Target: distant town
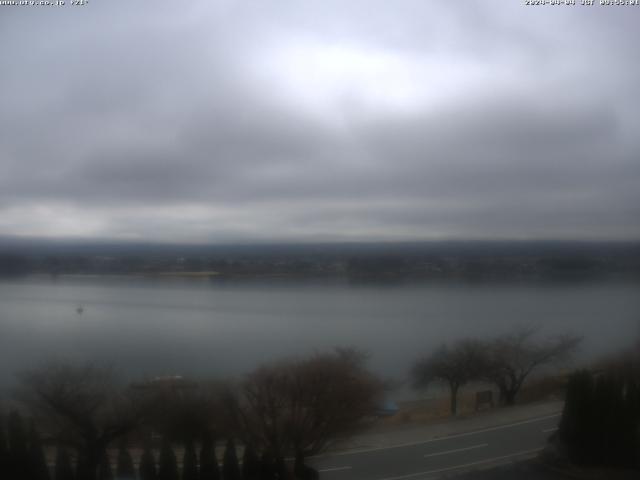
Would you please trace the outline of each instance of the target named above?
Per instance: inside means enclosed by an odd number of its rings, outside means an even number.
[[[35,274],[56,275],[128,275],[203,278],[215,281],[265,279],[330,279],[354,281],[379,281],[383,282],[445,280],[526,281],[610,279],[640,279],[640,243],[502,242],[477,242],[297,244],[221,246],[96,243],[37,243],[4,241],[0,246],[0,276],[15,276]]]

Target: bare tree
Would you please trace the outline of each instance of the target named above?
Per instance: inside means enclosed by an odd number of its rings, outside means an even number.
[[[487,380],[493,382],[499,389],[501,402],[506,405],[513,405],[520,390],[527,377],[536,369],[546,365],[567,360],[581,341],[580,337],[564,335],[542,340],[535,340],[536,328],[522,328],[513,333],[501,336],[492,341],[488,342],[485,353],[484,372],[482,376]]]
[[[380,398],[383,388],[383,383],[364,368],[366,356],[354,350],[337,350],[334,354],[317,355],[308,360],[297,363],[294,367],[291,385],[288,433],[294,450],[299,455],[310,455],[319,453],[328,447],[333,441],[356,432],[362,426],[362,421],[373,413]]]
[[[444,383],[450,388],[450,410],[452,415],[457,415],[457,401],[459,389],[469,382],[478,379],[482,371],[485,359],[483,346],[479,341],[471,340],[461,340],[450,346],[444,345],[437,350],[431,355],[419,361],[413,366],[412,373],[414,385],[419,388],[425,388],[434,382]]]
[[[321,452],[334,442],[356,431],[365,419],[373,414],[383,387],[382,383],[364,368],[364,356],[353,350],[337,350],[332,353],[318,354],[308,359],[284,361],[260,368],[248,376],[242,385],[235,406],[235,417],[238,423],[238,430],[249,435],[244,441],[268,451],[276,460],[291,452],[302,457]]]
[[[187,380],[181,377],[159,377],[152,380],[133,384],[132,388],[136,390],[146,405],[151,406],[147,410],[145,426],[171,440],[181,442],[197,441],[225,430],[224,419],[221,414],[222,410],[222,398],[223,386],[221,382],[207,381],[198,382]]]
[[[89,365],[77,366],[69,364],[54,363],[23,374],[23,388],[20,393],[23,401],[27,404],[35,418],[39,419],[39,424],[45,426],[52,437],[77,449],[79,456],[79,475],[86,480],[95,480],[103,452],[111,442],[127,433],[139,424],[142,417],[141,408],[130,393],[117,387],[112,369]]]

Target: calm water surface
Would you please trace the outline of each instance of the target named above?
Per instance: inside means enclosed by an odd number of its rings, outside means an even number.
[[[607,283],[560,285],[408,285],[388,287],[338,285],[265,285],[245,284],[222,285],[204,281],[159,280],[115,278],[31,278],[0,282],[0,384],[9,385],[17,371],[51,358],[90,359],[114,364],[129,376],[184,374],[226,377],[246,372],[261,362],[279,357],[325,349],[338,345],[362,347],[370,353],[370,367],[387,376],[403,380],[415,358],[444,342],[466,335],[482,337],[508,330],[516,325],[539,325],[544,335],[571,331],[585,336],[579,358],[585,359],[608,352],[637,340],[640,333],[640,297],[637,284]],[[78,305],[85,307],[82,314],[75,313]]]

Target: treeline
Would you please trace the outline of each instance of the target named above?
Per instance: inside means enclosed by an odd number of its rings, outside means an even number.
[[[38,431],[32,423],[28,431],[25,427],[22,417],[18,412],[13,411],[6,420],[0,417],[0,477],[9,479],[46,480],[50,478],[49,471]]]
[[[67,447],[60,445],[55,449],[55,459],[49,463],[37,429],[32,425],[27,434],[22,417],[18,412],[14,411],[8,415],[8,426],[0,425],[0,471],[3,478],[14,480],[81,480],[89,477],[98,480],[272,480],[292,478],[311,480],[318,477],[313,470],[305,466],[298,456],[291,471],[283,461],[279,461],[265,452],[261,456],[249,445],[243,447],[242,462],[239,459],[233,439],[226,441],[221,463],[216,452],[215,444],[210,437],[204,437],[198,445],[190,441],[183,446],[180,460],[176,454],[174,446],[168,439],[163,439],[159,449],[154,449],[147,442],[136,461],[124,442],[120,443],[114,458],[106,448],[101,452],[95,475],[87,469],[87,461]]]
[[[305,458],[323,451],[331,445],[354,433],[375,415],[384,384],[364,368],[365,357],[354,350],[338,350],[302,359],[292,359],[263,366],[236,383],[192,382],[179,377],[160,377],[119,387],[111,369],[89,365],[53,364],[23,374],[21,386],[16,393],[22,415],[14,411],[0,422],[0,479],[103,480],[113,478],[172,480],[216,479],[229,480],[257,480],[314,479],[318,473],[305,464]],[[216,452],[216,439],[226,442],[221,467]],[[43,441],[51,457],[45,462]],[[241,450],[242,461],[237,460],[236,443]],[[23,416],[28,419],[29,429],[24,427]]]

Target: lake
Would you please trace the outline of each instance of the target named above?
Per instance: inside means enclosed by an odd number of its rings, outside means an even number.
[[[386,286],[308,283],[303,285],[242,283],[219,284],[204,280],[158,279],[111,277],[35,277],[0,281],[0,385],[12,384],[16,372],[50,359],[91,360],[113,364],[127,377],[183,374],[199,377],[225,377],[239,375],[266,361],[285,356],[308,353],[338,346],[355,346],[370,352],[369,367],[387,377],[404,380],[413,361],[446,341],[465,336],[486,337],[522,325],[539,325],[542,335],[569,332],[585,336],[578,358],[583,361],[633,343],[640,335],[640,297],[637,283],[534,284],[514,285],[480,284],[425,284]],[[80,315],[75,310],[80,304],[84,310]]]

